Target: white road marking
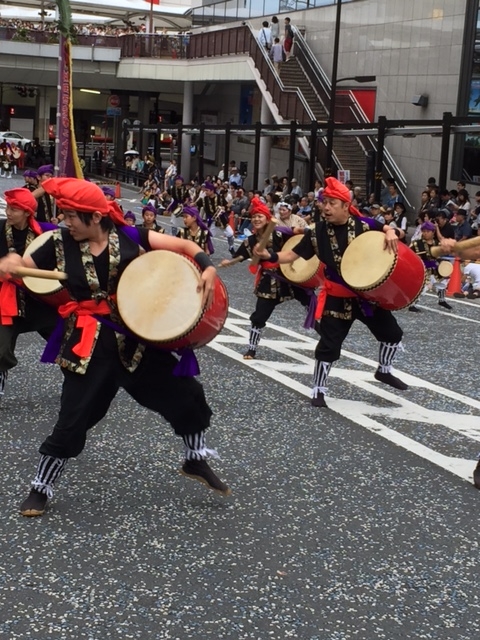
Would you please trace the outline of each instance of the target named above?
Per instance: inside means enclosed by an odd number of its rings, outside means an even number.
[[[461,479],[471,482],[472,471],[475,461],[444,455],[386,426],[377,420],[384,418],[406,420],[430,425],[433,430],[438,424],[476,442],[480,442],[480,418],[467,413],[454,413],[432,410],[410,401],[384,387],[378,387],[372,378],[377,362],[346,350],[342,350],[342,356],[373,367],[371,373],[334,366],[330,375],[339,378],[368,392],[392,403],[391,407],[381,407],[365,402],[353,401],[348,399],[328,398],[329,409],[410,452],[452,473]],[[309,398],[311,389],[287,374],[311,374],[313,370],[313,351],[317,340],[271,323],[266,326],[282,335],[282,339],[262,339],[261,345],[297,361],[288,363],[268,360],[243,360],[243,356],[228,346],[232,344],[246,346],[249,324],[248,315],[230,307],[226,328],[235,335],[219,335],[208,346],[218,352],[248,367]],[[401,371],[401,376],[407,384],[421,388],[463,404],[467,410],[480,408],[480,401],[428,382]],[[326,415],[325,411],[312,408],[312,419],[320,419]],[[297,352],[305,349],[312,350],[310,355]]]

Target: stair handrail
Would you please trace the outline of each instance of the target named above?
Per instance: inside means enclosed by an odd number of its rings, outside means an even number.
[[[320,86],[324,95],[318,95],[328,113],[328,105],[332,87],[331,82],[298,27],[293,26],[295,47],[297,47],[304,52],[304,59],[310,67],[312,71],[311,80],[315,79]],[[412,206],[406,196],[407,180],[392,156],[388,149],[384,146],[383,154],[384,156],[384,167],[390,175],[394,177],[399,191],[405,199],[406,204]],[[350,90],[348,94],[350,101],[349,107],[357,122],[362,123],[371,124],[368,118],[358,102],[353,92]],[[375,137],[368,136],[366,138],[371,149],[378,151],[378,141]],[[365,152],[367,152],[366,146],[363,141],[363,137],[358,139]]]
[[[250,29],[251,41],[255,43],[256,47],[261,53],[266,62],[277,83],[283,92],[289,93],[293,92],[297,94],[304,108],[307,115],[311,121],[315,121],[315,116],[303,94],[300,88],[297,87],[293,89],[285,87],[270,57],[266,48],[261,46],[257,38],[253,28],[250,22],[246,22],[246,26]],[[255,62],[255,57],[251,56],[253,59]]]
[[[413,209],[412,205],[406,196],[407,179],[406,178],[390,153],[384,145],[383,156],[384,154],[384,165],[390,175],[395,177],[395,182],[399,191],[403,197],[407,205]],[[349,89],[348,93],[350,100],[349,108],[350,108],[352,115],[358,123],[369,123],[368,118],[355,96],[353,92]],[[366,138],[370,143],[372,149],[376,152],[378,152],[378,139],[368,135]],[[363,137],[358,140],[362,140]]]

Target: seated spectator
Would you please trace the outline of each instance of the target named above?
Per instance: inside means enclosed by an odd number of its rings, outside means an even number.
[[[385,224],[385,219],[383,215],[384,208],[383,210],[378,203],[372,203],[370,206],[368,211],[365,209],[363,210],[367,212],[367,215],[369,215],[374,219],[382,224]]]
[[[298,215],[304,218],[306,217],[310,218],[312,213],[312,206],[309,204],[307,196],[303,196],[300,200],[297,212]]]
[[[450,224],[449,219],[449,213],[446,209],[442,209],[437,212],[436,220],[437,226],[437,236],[440,241],[442,238],[446,238],[455,239],[455,231],[454,227]]]
[[[456,218],[457,224],[455,228],[455,240],[460,241],[470,238],[473,234],[471,227],[467,219],[467,211],[463,209],[459,209],[456,213]]]
[[[466,297],[470,299],[475,299],[480,298],[480,264],[472,262],[464,267],[462,279],[463,284],[462,288],[463,292],[454,293],[454,298],[462,298]]]
[[[399,228],[398,227],[394,219],[394,213],[392,208],[381,208],[384,209],[383,214],[385,222],[385,224],[395,229]]]

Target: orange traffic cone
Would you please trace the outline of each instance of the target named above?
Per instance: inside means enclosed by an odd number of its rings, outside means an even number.
[[[453,270],[449,280],[446,292],[446,295],[450,296],[454,296],[455,293],[461,293],[462,289],[462,275],[460,265],[460,258],[456,257],[454,261]]]
[[[116,184],[115,193],[115,198],[117,199],[121,198],[121,189],[120,184],[117,180]]]
[[[231,211],[229,215],[229,218],[228,223],[234,233],[235,233],[235,217],[233,212]]]

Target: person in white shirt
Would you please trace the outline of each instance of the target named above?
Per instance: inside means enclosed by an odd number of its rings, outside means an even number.
[[[258,38],[259,44],[269,51],[272,46],[272,33],[267,20],[262,23],[262,28],[259,32]]]

